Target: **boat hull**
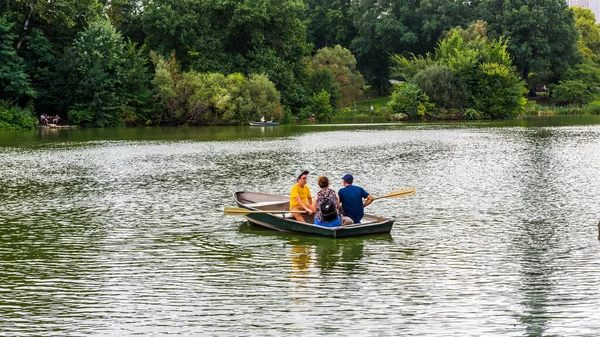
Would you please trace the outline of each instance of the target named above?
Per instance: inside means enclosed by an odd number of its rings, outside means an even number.
[[[250,122],[248,123],[252,126],[276,126],[280,125],[279,123],[275,122]]]
[[[281,211],[281,213],[249,213],[244,216],[251,223],[274,230],[338,238],[373,234],[388,233],[391,231],[394,221],[390,219],[382,218],[366,214],[361,223],[344,226],[334,227],[326,227],[315,225],[313,216],[304,215],[305,222],[296,221],[291,214],[287,212],[289,208],[289,197],[278,195],[242,191],[234,193],[234,199],[238,206],[251,210],[274,211]]]

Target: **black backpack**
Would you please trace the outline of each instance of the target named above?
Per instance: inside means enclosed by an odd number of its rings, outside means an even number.
[[[329,198],[325,198],[320,204],[319,206],[321,211],[322,219],[323,221],[328,222],[335,220],[338,216],[335,202],[334,200]]]

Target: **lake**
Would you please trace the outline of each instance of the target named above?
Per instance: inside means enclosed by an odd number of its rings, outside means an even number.
[[[494,122],[363,124],[350,120],[338,124],[247,127],[73,129],[0,132],[0,331],[2,336],[163,336],[282,336],[358,335],[363,336],[593,336],[600,331],[600,249],[597,223],[600,219],[600,116],[562,116]],[[276,232],[251,225],[241,217],[223,216],[223,207],[235,206],[231,195],[239,190],[289,194],[297,168],[309,169],[308,186],[316,194],[318,175],[328,175],[335,189],[341,188],[341,175],[353,173],[356,183],[375,196],[414,186],[417,194],[406,198],[376,200],[366,212],[397,220],[390,234],[341,239],[323,238]]]

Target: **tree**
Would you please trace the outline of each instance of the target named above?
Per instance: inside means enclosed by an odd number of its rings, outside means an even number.
[[[580,33],[580,37],[578,41],[578,46],[581,53],[587,57],[592,57],[600,53],[600,27],[596,23],[596,19],[594,14],[590,9],[578,7],[573,7],[570,9],[574,12],[575,24]]]
[[[508,38],[509,44],[508,49],[521,76],[526,80],[531,72],[552,82],[561,79],[569,65],[578,63],[579,55],[577,48],[578,35],[572,11],[568,8],[567,3],[563,0],[482,0],[482,4],[478,8],[479,14],[488,24],[488,31],[491,38],[497,39],[501,37]],[[536,83],[530,83],[531,87]]]
[[[429,54],[424,58],[396,56],[392,57],[392,61],[396,63],[395,71],[411,82],[416,84],[429,95],[436,104],[438,109],[459,108],[465,111],[469,109],[475,109],[492,118],[503,118],[512,116],[522,109],[525,103],[523,95],[524,83],[517,75],[508,52],[508,43],[504,39],[488,41],[487,37],[477,34],[465,34],[465,30],[455,29],[449,33],[447,37],[439,42],[434,54]],[[469,116],[481,115],[477,112],[470,111]],[[417,69],[423,69],[418,72],[414,74]]]
[[[24,103],[26,100],[34,98],[36,94],[31,85],[30,80],[25,71],[25,66],[23,61],[17,54],[14,45],[17,36],[11,31],[13,24],[8,22],[5,16],[0,16],[0,100],[7,100],[14,103],[19,102]]]
[[[309,52],[309,46],[306,42],[306,27],[301,20],[305,8],[302,0],[218,0],[212,1],[190,0],[173,1],[159,0],[148,1],[144,2],[143,19],[148,47],[162,55],[169,55],[173,50],[184,70],[193,69],[199,72],[217,72],[225,74],[238,72],[247,76],[253,73],[266,74],[283,93],[282,99],[286,105],[298,108],[300,104],[298,75],[301,71],[301,61]]]
[[[88,29],[78,35],[59,62],[58,73],[60,81],[57,86],[57,95],[65,98],[62,102],[63,109],[69,111],[69,118],[75,123],[101,127],[146,122],[148,118],[146,109],[150,103],[149,78],[146,67],[146,60],[133,43],[126,44],[121,36],[109,21],[100,21],[90,25]]]
[[[362,75],[356,70],[356,59],[349,50],[338,45],[334,47],[327,47],[319,49],[311,59],[311,69],[314,71],[325,69],[329,70],[333,75],[333,79],[336,84],[337,88],[333,94],[337,93],[331,103],[334,107],[338,105],[337,97],[341,98],[341,105],[348,105],[357,100],[361,100],[364,81]]]
[[[352,42],[351,49],[357,58],[358,68],[365,78],[367,83],[381,91],[389,88],[389,72],[390,62],[389,55],[395,54],[408,55],[412,53],[416,55],[423,55],[431,51],[442,34],[453,27],[471,22],[473,18],[476,1],[460,0],[453,1],[441,0],[426,0],[416,1],[369,0],[356,2],[355,17],[355,23],[358,33],[356,37]]]
[[[306,0],[307,8],[307,36],[317,49],[336,45],[340,45],[347,48],[350,47],[351,42],[357,34],[356,28],[353,22],[354,10],[353,2],[349,0]]]

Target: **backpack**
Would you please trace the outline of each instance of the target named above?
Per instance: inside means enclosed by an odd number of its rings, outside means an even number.
[[[325,198],[320,204],[319,206],[321,211],[322,219],[325,222],[329,222],[334,220],[338,218],[338,216],[335,202],[333,199],[329,198]]]

